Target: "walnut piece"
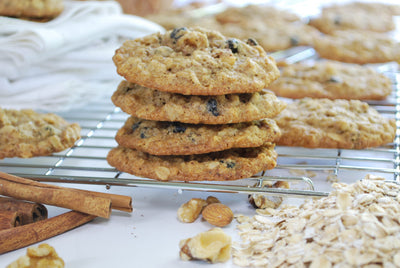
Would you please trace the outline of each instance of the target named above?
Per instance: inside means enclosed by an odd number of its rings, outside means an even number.
[[[59,257],[54,248],[47,244],[41,244],[37,247],[29,247],[27,250],[27,255],[21,257],[12,263],[7,266],[7,268],[64,268],[64,261]]]
[[[220,200],[217,198],[213,196],[208,196],[206,200],[206,201],[208,205],[214,203],[220,203]]]
[[[181,240],[179,245],[180,249],[180,258],[183,260],[202,260],[207,261],[213,263],[220,262],[224,262],[228,261],[231,257],[231,248],[232,244],[231,237],[223,232],[221,228],[216,227],[205,232],[200,233],[192,238],[185,239]]]
[[[256,208],[262,209],[271,208],[275,209],[276,208],[282,203],[283,199],[282,197],[259,194],[251,194],[253,195],[249,195],[248,200],[251,205]],[[273,184],[271,182],[267,181],[263,181],[262,186],[263,187],[274,188],[278,188],[289,189],[289,183],[286,181],[278,181]]]
[[[181,206],[178,210],[177,215],[178,213],[178,218],[181,222],[190,223],[194,222],[198,217],[204,208],[205,207],[211,204],[216,203],[220,203],[219,199],[213,196],[208,196],[206,200],[199,198],[193,198],[186,203],[182,205]]]
[[[177,212],[178,218],[181,222],[190,223],[194,222],[198,217],[202,211],[203,207],[207,205],[206,201],[200,198],[193,198],[187,202],[180,207]]]

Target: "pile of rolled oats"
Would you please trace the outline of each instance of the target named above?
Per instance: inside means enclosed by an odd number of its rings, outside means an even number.
[[[314,200],[307,200],[301,206],[285,206],[278,209],[267,208],[262,215],[257,215],[251,218],[243,216],[236,217],[239,222],[238,227],[241,241],[233,246],[233,262],[240,266],[291,267],[400,267],[400,185],[372,176],[368,177],[353,184],[336,183],[332,185],[334,189],[328,197]]]

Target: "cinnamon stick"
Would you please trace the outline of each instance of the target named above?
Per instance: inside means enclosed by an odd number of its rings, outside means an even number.
[[[1,197],[0,195],[0,211],[4,211],[19,212],[20,214],[20,221],[21,225],[27,224],[41,220],[47,219],[48,213],[46,207],[41,204],[21,200],[13,199],[15,198]]]
[[[83,193],[91,194],[95,196],[107,198],[111,199],[111,208],[117,210],[128,212],[132,212],[133,211],[132,202],[132,198],[129,196],[121,195],[106,193],[90,191],[78,189],[72,189]]]
[[[10,211],[6,210],[4,211],[0,211],[0,230],[16,227],[21,225],[21,213],[20,213],[16,211]]]
[[[5,173],[0,172],[0,194],[18,199],[26,200],[38,203],[46,204],[70,209],[97,216],[107,218],[109,218],[111,213],[111,199],[79,191],[61,187],[53,187],[46,184],[35,182],[31,180],[25,179]]]
[[[75,211],[71,211],[60,215],[37,222],[13,228],[2,230],[0,232],[0,254],[21,248],[44,240],[60,234],[93,220],[95,216]]]
[[[128,212],[132,212],[133,208],[132,207],[132,197],[128,196],[113,194],[98,192],[70,188],[66,188],[71,190],[76,191],[95,196],[111,199],[111,208],[113,209],[120,210]],[[2,178],[23,184],[40,187],[46,186],[47,188],[60,189],[66,189],[63,187],[53,185],[41,183],[36,181],[23,178],[17,176],[2,172],[0,172],[0,179]]]

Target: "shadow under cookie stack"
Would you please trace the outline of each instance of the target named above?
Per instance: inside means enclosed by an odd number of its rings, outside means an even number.
[[[274,142],[281,134],[273,118],[285,108],[285,103],[281,101],[271,92],[264,89],[280,75],[273,59],[251,38],[245,42],[232,38],[226,38],[218,32],[199,28],[187,28],[183,27],[125,42],[115,53],[113,60],[117,67],[117,72],[126,79],[122,81],[112,96],[113,103],[131,116],[117,134],[115,138],[119,145],[111,150],[107,157],[108,163],[121,171],[138,176],[159,180],[200,181],[206,180],[219,181],[247,178],[260,172],[275,167],[277,155],[274,149]]]

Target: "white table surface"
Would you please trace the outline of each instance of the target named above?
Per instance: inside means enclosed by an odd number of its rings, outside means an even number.
[[[180,194],[178,190],[113,186],[107,191],[104,186],[84,185],[62,185],[67,186],[127,195],[132,197],[134,210],[132,213],[114,211],[109,219],[97,218],[93,221],[65,233],[44,241],[54,247],[59,255],[65,262],[67,267],[82,268],[91,267],[203,267],[210,264],[202,261],[182,261],[179,257],[179,241],[196,235],[213,227],[207,221],[202,221],[200,216],[194,223],[182,223],[177,218],[177,211],[180,205],[194,197],[199,198],[205,198],[210,195],[217,197],[223,203],[229,206],[235,214],[254,215],[255,209],[248,203],[246,194],[211,193],[192,191],[184,191]],[[26,253],[26,247],[18,250],[0,255],[0,267],[4,267],[8,264]],[[237,241],[236,219],[228,227],[222,227],[224,231]],[[48,206],[50,218],[67,210]],[[232,267],[232,261],[221,264],[215,264],[211,267]]]
[[[113,211],[109,219],[97,218],[93,221],[57,236],[36,244],[47,243],[55,248],[60,257],[65,261],[66,267],[83,268],[95,267],[99,268],[120,267],[205,267],[211,265],[204,261],[184,261],[179,259],[179,241],[196,235],[215,227],[199,218],[193,223],[181,223],[177,217],[177,211],[180,206],[192,198],[205,198],[210,195],[217,197],[221,202],[229,206],[235,214],[251,216],[255,215],[255,209],[248,203],[247,194],[206,192],[171,189],[138,187],[112,186],[108,191],[104,185],[68,184],[64,183],[56,185],[132,196],[134,209],[132,213]],[[0,267],[4,267],[21,256],[26,254],[26,247],[0,255]],[[328,173],[322,171],[312,178],[317,191],[330,191],[330,183],[326,180]],[[233,242],[240,242],[236,227],[238,223],[234,218],[230,225],[222,228],[231,237]],[[364,177],[358,173],[345,172],[340,176],[350,182]],[[50,218],[68,210],[60,208],[47,206]],[[305,199],[289,197],[284,199],[284,203],[299,204]],[[239,267],[232,263],[232,259],[225,263],[212,264],[212,267]],[[276,171],[274,175],[280,173],[289,177],[290,173],[281,173],[284,171]]]

